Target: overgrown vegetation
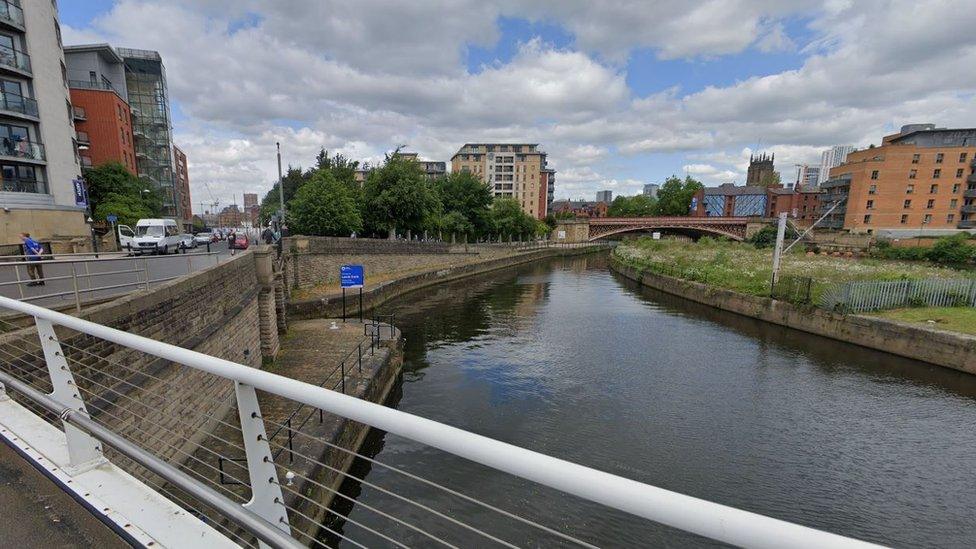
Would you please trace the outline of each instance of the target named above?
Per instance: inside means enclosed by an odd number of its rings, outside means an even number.
[[[976,259],[976,246],[972,245],[969,236],[963,233],[950,236],[940,237],[932,247],[895,247],[890,242],[882,241],[877,244],[872,251],[872,256],[883,259],[914,261],[929,261],[934,263],[959,266],[973,263]]]
[[[976,335],[976,308],[970,307],[919,307],[888,310],[870,314],[883,318],[905,322],[923,324],[928,327]]]

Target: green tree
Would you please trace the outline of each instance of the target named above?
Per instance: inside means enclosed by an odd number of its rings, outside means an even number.
[[[141,218],[158,217],[162,210],[162,201],[157,191],[149,182],[134,175],[118,162],[109,162],[93,168],[85,169],[83,173],[87,186],[94,221],[105,221],[107,215],[116,215],[121,224],[133,224]]]
[[[397,150],[386,158],[384,165],[372,171],[364,184],[361,204],[363,217],[368,230],[376,232],[388,232],[391,236],[398,231],[402,232],[409,230],[416,234],[429,229],[436,229],[436,222],[440,213],[440,203],[437,195],[431,185],[426,179],[418,163],[401,157]]]
[[[345,236],[362,229],[362,220],[356,202],[348,186],[337,181],[330,170],[317,170],[308,181],[297,192],[292,201],[288,203],[288,213],[291,230],[296,234],[320,236]]]
[[[770,187],[777,186],[781,184],[781,178],[778,172],[773,171],[768,173],[764,174],[760,181],[760,186],[765,187]]]
[[[441,215],[438,221],[438,229],[444,233],[444,238],[450,239],[452,234],[456,238],[465,235],[469,238],[475,234],[475,227],[466,217],[459,212],[454,211],[445,213]]]
[[[613,200],[608,209],[608,216],[613,217],[646,217],[655,215],[656,205],[656,200],[652,198],[642,195],[637,195],[632,197],[624,196],[619,196]]]
[[[358,185],[355,180],[355,173],[359,166],[359,162],[350,160],[341,154],[337,153],[330,157],[328,151],[322,148],[316,156],[316,170],[326,170],[332,173],[336,181],[358,189]]]
[[[700,182],[688,176],[683,180],[673,175],[665,181],[658,192],[658,198],[655,209],[655,214],[663,216],[689,216],[689,209],[692,198],[703,187]]]
[[[289,166],[285,174],[282,178],[284,193],[284,201],[286,205],[292,200],[299,189],[310,180],[313,174],[313,170],[304,173],[300,167],[293,167]],[[277,181],[270,190],[262,199],[259,217],[262,224],[267,223],[271,218],[280,208],[279,186]]]
[[[518,201],[510,198],[500,198],[494,200],[491,211],[492,226],[493,232],[504,239],[534,235],[538,230],[537,220],[523,211]]]
[[[457,214],[465,220],[467,229],[459,232],[470,235],[482,235],[490,229],[490,208],[493,201],[493,194],[491,188],[476,176],[468,172],[451,173],[441,178],[434,183],[445,216],[452,214]]]
[[[956,265],[962,265],[970,262],[976,259],[976,248],[968,244],[968,239],[969,235],[962,233],[950,236],[940,237],[934,245],[925,253],[925,257],[931,261],[938,263]]]

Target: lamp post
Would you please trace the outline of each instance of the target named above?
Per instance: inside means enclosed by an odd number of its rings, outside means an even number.
[[[276,142],[277,156],[278,181],[279,189],[280,222],[283,226],[285,217],[285,203],[283,195],[283,183],[281,161],[280,142]]]

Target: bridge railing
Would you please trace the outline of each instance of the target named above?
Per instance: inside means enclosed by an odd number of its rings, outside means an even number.
[[[504,546],[568,544],[589,547],[601,544],[600,530],[580,524],[545,524],[530,512],[563,500],[558,491],[619,513],[630,521],[652,521],[726,543],[752,547],[868,547],[867,543],[644,484],[250,366],[192,351],[1,296],[0,307],[34,317],[37,335],[25,330],[7,336],[0,345],[0,381],[54,425],[63,426],[72,467],[103,457],[100,441],[114,449],[103,456],[126,463],[130,471],[167,498],[193,511],[239,545],[291,546],[288,536],[309,546],[343,541],[356,546],[388,545]],[[482,500],[470,481],[465,489],[440,483],[336,443],[318,431],[295,429],[301,442],[278,459],[273,455],[283,445],[269,438],[266,430],[281,427],[259,403],[258,392],[265,398],[319,410],[330,416],[360,423],[446,454],[423,452],[424,459],[464,459],[486,466],[493,482],[505,474],[559,491],[532,490],[556,499],[523,502],[519,512]],[[366,476],[360,467],[345,471],[315,449],[351,456],[395,478],[424,487],[422,498]],[[385,504],[362,502],[310,471],[331,471],[371,492],[383,494]],[[179,405],[188,386],[194,388],[196,398],[222,394],[216,382],[231,384],[231,408]],[[360,509],[362,514],[345,514],[308,496],[299,486],[313,487]],[[216,459],[239,465],[218,472]],[[303,469],[288,462],[288,458],[315,466]],[[474,510],[464,515],[455,511],[462,507]],[[499,520],[513,527],[499,531]],[[235,481],[230,487],[218,479]],[[247,513],[234,512],[241,505]]]

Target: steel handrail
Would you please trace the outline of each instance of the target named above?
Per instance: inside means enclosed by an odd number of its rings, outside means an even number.
[[[111,261],[134,260],[159,260],[169,258],[201,257],[206,256],[218,255],[222,252],[210,251],[212,252],[196,252],[183,254],[165,255],[122,255],[110,257],[95,257],[71,259],[44,259],[38,260],[42,266],[62,264]],[[23,266],[29,262],[24,260],[10,261],[4,261],[1,259],[12,257],[24,258],[35,257],[55,257],[68,254],[42,254],[38,256],[0,256],[0,267]],[[127,252],[111,252],[101,253],[100,251],[99,255],[121,254],[127,254]],[[89,253],[84,255],[89,256],[94,255]]]
[[[42,319],[58,325],[290,399],[424,444],[510,474],[640,517],[713,539],[739,546],[768,548],[795,547],[878,547],[873,544],[716,503],[645,484],[516,446],[427,419],[269,372],[126,332],[37,306],[0,296],[0,306]]]

